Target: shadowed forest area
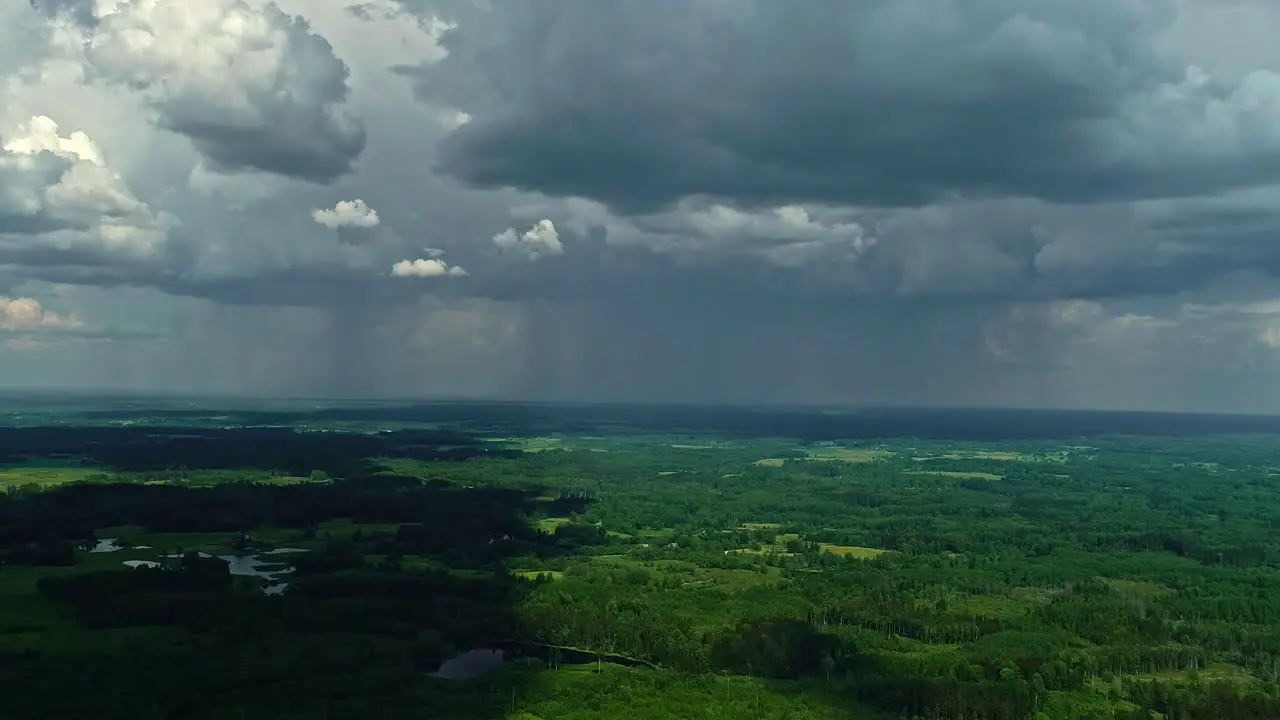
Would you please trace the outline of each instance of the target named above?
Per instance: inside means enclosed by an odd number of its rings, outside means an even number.
[[[841,416],[784,411],[496,405],[303,409],[123,407],[30,403],[0,433],[0,718],[278,718],[422,716],[449,718],[966,718],[1033,719],[1275,718],[1280,715],[1280,449],[1268,418],[888,410]],[[1147,416],[1159,434],[1138,434]]]

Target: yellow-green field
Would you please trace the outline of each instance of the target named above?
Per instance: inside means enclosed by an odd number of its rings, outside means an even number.
[[[67,483],[83,481],[94,475],[100,475],[104,473],[103,469],[80,466],[25,466],[7,465],[0,467],[0,486],[20,487],[29,486],[51,487]]]
[[[308,483],[312,482],[311,477],[288,476],[281,475],[277,476],[271,476],[255,480],[255,482],[274,485],[290,485]]]
[[[808,455],[808,459],[816,461],[827,462],[868,463],[891,457],[895,453],[882,449],[870,448],[819,447],[811,450]]]
[[[550,450],[569,449],[564,443],[563,439],[558,437],[521,437],[519,438],[502,438],[497,441],[505,443],[512,449],[517,449],[527,453],[538,453]]]
[[[907,471],[903,474],[914,475],[922,475],[937,476],[966,479],[978,479],[992,481],[999,481],[1004,476],[983,472],[945,471]]]
[[[1183,684],[1191,682],[1193,677],[1198,678],[1200,683],[1219,682],[1229,682],[1239,684],[1247,684],[1256,682],[1256,678],[1245,668],[1225,663],[1214,663],[1201,670],[1195,671],[1171,671],[1152,673],[1128,674],[1122,676],[1127,679],[1141,681],[1153,681],[1157,680],[1167,683]],[[1105,693],[1110,685],[1100,678],[1095,678],[1090,683],[1095,690]]]
[[[553,535],[558,527],[566,523],[570,522],[570,518],[557,517],[551,518],[544,518],[537,521],[536,526],[539,530]]]
[[[512,572],[513,575],[519,577],[531,580],[537,580],[540,576],[549,578],[556,581],[563,579],[563,571],[545,570],[517,570]]]
[[[755,465],[765,467],[781,467],[785,465],[786,460],[781,458],[764,458],[766,459],[761,459],[754,462]]]
[[[1061,463],[1066,461],[1068,454],[1065,450],[1040,453],[1022,453],[1009,451],[987,450],[950,450],[943,453],[922,455],[911,458],[918,462],[938,460],[981,460],[1007,462]]]
[[[755,531],[762,530],[776,529],[781,526],[776,523],[743,523],[741,526],[742,529]]]
[[[844,546],[824,543],[821,547],[823,551],[846,557],[850,557],[867,560],[876,558],[888,551],[882,549],[857,546]]]

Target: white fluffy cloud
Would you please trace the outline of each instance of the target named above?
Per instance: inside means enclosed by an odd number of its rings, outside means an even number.
[[[110,170],[99,147],[82,130],[60,135],[57,123],[45,116],[37,116],[0,139],[4,143],[0,152],[0,250],[16,257],[32,252],[98,250],[125,256],[145,257],[158,251],[172,222],[135,197],[121,177]]]
[[[312,216],[314,221],[330,229],[347,228],[371,229],[380,225],[380,219],[376,210],[370,207],[364,200],[358,198],[350,201],[340,201],[331,209],[313,209]]]
[[[565,252],[554,223],[548,219],[543,219],[536,222],[530,229],[519,235],[514,228],[509,228],[492,238],[493,243],[502,250],[525,258],[531,261],[535,261],[547,256],[558,256]]]
[[[27,297],[10,297],[0,296],[0,329],[11,330],[23,330],[39,328],[57,328],[78,327],[79,323],[72,319],[63,317],[52,311],[46,310],[38,300]]]
[[[406,259],[397,262],[392,266],[391,275],[395,277],[406,277],[423,278],[445,276],[464,276],[468,274],[461,266],[451,266],[437,258],[422,258],[413,260]]]
[[[351,164],[365,146],[365,130],[346,106],[348,69],[324,38],[314,33],[304,18],[287,15],[274,4],[236,0],[133,0],[127,1],[71,0],[37,3],[82,30],[87,77],[140,91],[155,110],[159,126],[187,137],[215,169],[233,172],[250,168],[324,183],[350,171]]]

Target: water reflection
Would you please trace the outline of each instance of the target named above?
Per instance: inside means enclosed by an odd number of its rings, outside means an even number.
[[[506,653],[501,649],[477,648],[462,653],[444,662],[431,676],[451,680],[459,680],[475,678],[486,674],[501,667],[506,661]]]
[[[119,551],[125,549],[116,538],[104,538],[98,540],[95,546],[89,550],[90,553],[106,553]]]
[[[245,555],[220,555],[216,556],[228,564],[230,574],[234,576],[259,578],[264,581],[263,594],[274,596],[282,595],[290,584],[280,578],[295,572],[295,567],[285,565],[280,559],[264,559],[265,556],[275,556],[308,552],[305,548],[276,548],[257,553]],[[163,558],[180,559],[183,555],[179,553],[162,555]],[[204,552],[198,552],[199,557],[210,558],[215,556]]]

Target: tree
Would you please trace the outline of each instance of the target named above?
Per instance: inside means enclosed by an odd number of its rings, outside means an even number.
[[[835,668],[835,662],[829,653],[824,654],[820,662],[820,668],[826,677],[827,683],[830,683],[831,675]]]

